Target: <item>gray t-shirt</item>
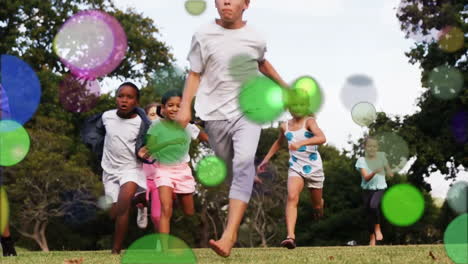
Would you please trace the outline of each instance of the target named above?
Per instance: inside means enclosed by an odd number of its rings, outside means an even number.
[[[203,120],[225,120],[235,118],[242,114],[237,99],[243,82],[254,75],[258,74],[258,62],[264,61],[264,55],[266,51],[266,41],[253,28],[246,24],[241,28],[237,29],[227,29],[217,24],[215,21],[202,27],[193,35],[190,51],[188,55],[188,59],[192,71],[201,74],[201,80],[195,101],[195,110],[197,115]]]

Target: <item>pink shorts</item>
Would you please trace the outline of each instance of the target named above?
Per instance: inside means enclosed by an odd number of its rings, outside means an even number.
[[[188,163],[180,163],[182,164],[170,165],[162,165],[160,164],[156,165],[156,170],[154,180],[157,187],[166,186],[173,188],[174,193],[186,194],[195,192],[195,180],[192,174],[191,168],[189,167]]]

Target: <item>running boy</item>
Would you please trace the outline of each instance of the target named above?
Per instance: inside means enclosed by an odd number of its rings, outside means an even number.
[[[266,43],[252,27],[243,20],[244,11],[249,7],[250,0],[214,0],[220,18],[202,27],[193,36],[190,51],[188,57],[191,69],[186,82],[181,107],[177,119],[184,128],[191,118],[191,103],[196,93],[195,108],[196,113],[205,123],[205,127],[210,139],[210,144],[216,155],[225,161],[232,181],[229,196],[228,222],[222,236],[218,241],[210,240],[209,245],[219,255],[225,257],[229,256],[232,248],[237,240],[239,226],[251,196],[255,173],[254,158],[260,136],[261,126],[248,121],[240,110],[237,99],[243,80],[247,80],[251,76],[252,70],[259,71],[282,86],[287,87],[286,83],[282,80],[271,64],[265,59]],[[240,69],[232,69],[232,65],[241,63]]]
[[[82,132],[82,137],[85,143],[90,146],[102,159],[101,164],[103,171],[102,179],[106,196],[110,197],[112,204],[110,211],[111,218],[115,220],[115,230],[112,254],[120,254],[122,246],[128,227],[128,221],[132,200],[138,189],[142,191],[146,190],[146,180],[142,168],[142,163],[144,155],[143,149],[144,138],[151,123],[146,116],[144,110],[138,107],[140,94],[137,86],[130,82],[125,82],[118,87],[116,94],[116,99],[117,109],[107,111],[102,114],[96,115],[88,119]]]

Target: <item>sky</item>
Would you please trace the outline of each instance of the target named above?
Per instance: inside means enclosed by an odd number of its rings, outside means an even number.
[[[344,89],[344,94],[353,93],[353,97],[369,98],[369,94],[375,94],[373,104],[378,112],[384,112],[391,116],[412,114],[417,111],[416,100],[423,90],[420,83],[421,76],[419,66],[410,64],[405,54],[412,46],[414,41],[404,37],[395,14],[399,0],[331,0],[323,1],[301,0],[251,0],[250,8],[244,13],[244,19],[265,37],[267,42],[266,58],[270,61],[285,81],[292,83],[295,79],[306,75],[315,78],[319,83],[325,98],[320,111],[317,115],[317,121],[327,138],[327,143],[341,149],[349,148],[347,142],[350,138],[354,141],[361,137],[365,129],[353,122],[350,109],[345,106],[353,102],[343,102],[340,96]],[[218,15],[214,5],[214,0],[206,0],[207,8],[201,16],[193,16],[187,13],[184,6],[185,0],[113,0],[120,9],[132,8],[146,16],[152,18],[160,32],[159,38],[169,46],[178,66],[184,68],[189,66],[186,59],[193,33],[201,26],[214,20]],[[429,180],[433,188],[432,196],[445,197],[449,185],[440,174],[432,174]],[[372,84],[363,89],[351,90],[347,78],[355,75],[366,76],[372,80]],[[108,80],[103,83],[103,92],[113,90],[116,86],[115,82]],[[468,181],[468,173],[464,173],[458,178]]]

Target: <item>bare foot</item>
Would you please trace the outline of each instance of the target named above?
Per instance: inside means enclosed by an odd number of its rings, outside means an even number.
[[[114,255],[119,255],[121,251],[121,250],[116,249],[112,249],[112,250],[111,254]]]
[[[380,230],[375,232],[375,237],[377,241],[379,241],[383,240],[383,235]]]
[[[226,257],[228,257],[234,244],[235,243],[226,239],[221,239],[217,241],[216,241],[212,239],[208,241],[210,246],[219,256]]]

